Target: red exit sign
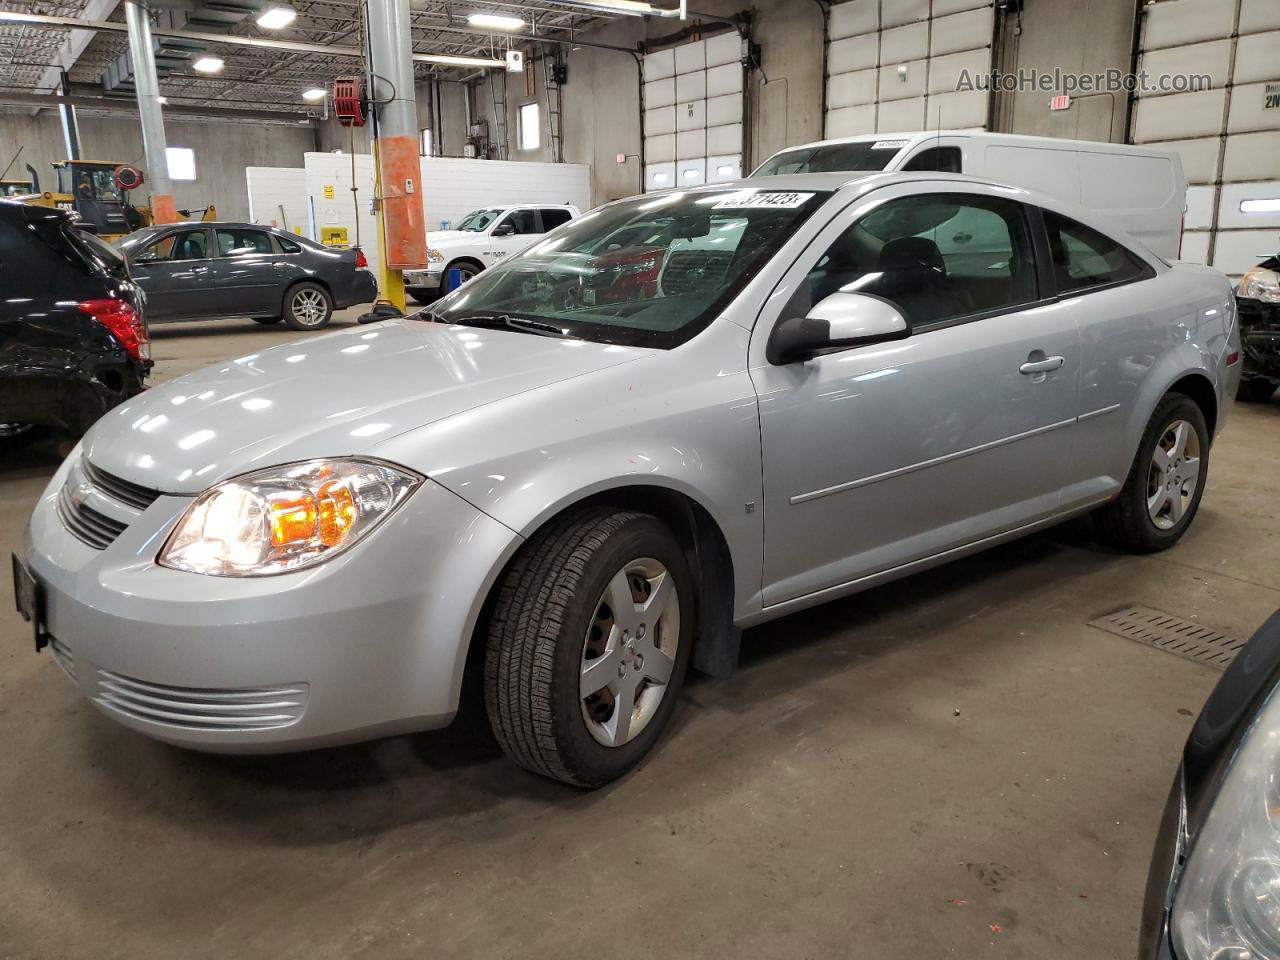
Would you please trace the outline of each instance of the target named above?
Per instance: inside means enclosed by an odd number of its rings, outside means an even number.
[[[1059,111],[1069,109],[1071,102],[1071,97],[1068,95],[1056,95],[1050,99],[1050,109],[1053,111]]]

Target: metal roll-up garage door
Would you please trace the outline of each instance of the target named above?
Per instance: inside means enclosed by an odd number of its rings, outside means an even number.
[[[1134,108],[1131,134],[1133,142],[1157,144],[1179,151],[1189,185],[1181,257],[1207,263],[1236,278],[1279,247],[1280,217],[1280,23],[1276,19],[1276,0],[1183,0],[1144,7],[1139,46],[1139,67],[1153,84],[1162,76],[1201,74],[1211,77],[1211,89],[1186,92],[1139,92]]]
[[[993,4],[982,0],[851,0],[830,6],[828,23],[826,136],[831,138],[875,132],[932,129],[938,126],[948,129],[987,129],[990,97],[987,90],[956,90],[965,71],[975,84],[990,75],[995,22]]]
[[[734,31],[644,55],[643,61],[644,95],[643,131],[646,191],[732,180],[742,176],[744,148],[745,80],[743,39]]]

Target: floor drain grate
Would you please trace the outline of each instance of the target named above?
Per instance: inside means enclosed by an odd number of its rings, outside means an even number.
[[[1129,606],[1091,621],[1089,625],[1219,670],[1225,670],[1246,641],[1154,609],[1140,606]]]

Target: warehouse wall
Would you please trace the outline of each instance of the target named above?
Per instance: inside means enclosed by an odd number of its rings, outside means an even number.
[[[194,149],[197,178],[194,182],[174,182],[174,192],[178,208],[193,208],[215,203],[223,220],[247,219],[249,214],[245,172],[247,166],[301,166],[301,155],[315,146],[313,130],[280,125],[260,126],[203,121],[195,122],[166,117],[168,145]],[[0,165],[7,162],[20,145],[24,148],[12,175],[23,175],[26,162],[35,167],[44,189],[56,188],[56,178],[50,164],[67,156],[58,115],[47,110],[35,116],[17,112],[4,115],[0,122]],[[129,118],[80,117],[82,148],[85,159],[131,163],[145,169],[138,121]]]
[[[1001,54],[999,69],[1010,74],[1021,68],[1050,74],[1056,69],[1076,73],[1101,73],[1114,68],[1126,74],[1131,68],[1134,45],[1135,0],[1076,0],[1070,4],[1028,0],[1021,17],[1011,15],[1003,18],[998,44]],[[1075,95],[1069,109],[1055,112],[1049,109],[1050,92],[1020,91],[997,95],[997,129],[1001,132],[1115,142],[1124,142],[1127,102],[1126,93]]]
[[[823,31],[821,8],[812,0],[760,0],[752,6],[755,38],[761,43],[762,71],[753,71],[747,92],[748,129],[746,165],[748,169],[783,146],[815,139],[821,136],[822,43]],[[625,52],[584,47],[567,52],[568,81],[563,90],[564,161],[591,164],[594,199],[597,204],[641,191],[639,77],[634,58]],[[553,160],[544,130],[542,148],[527,153],[516,150],[516,112],[521,104],[536,100],[547,111],[541,62],[536,59],[531,68],[534,72],[534,96],[527,96],[524,76],[508,74],[507,127],[509,159]],[[583,35],[584,40],[632,47],[642,39],[668,35],[686,26],[680,20],[624,19]],[[490,104],[489,78],[477,85],[477,116],[489,122],[491,138],[497,135]],[[701,0],[698,10],[715,15],[728,15],[749,6],[739,0]],[[622,165],[616,161],[620,153],[626,158]]]

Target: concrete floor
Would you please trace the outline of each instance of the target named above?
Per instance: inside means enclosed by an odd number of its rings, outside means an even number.
[[[720,957],[731,958],[1134,957],[1140,901],[1153,835],[1181,744],[1217,673],[1084,625],[1095,615],[1139,602],[1245,637],[1280,603],[1280,401],[1237,408],[1215,456],[1200,516],[1179,548],[1152,558],[1111,554],[1074,525],[747,633],[742,670],[729,681],[693,680],[666,743],[637,773],[608,789],[585,795],[530,776],[506,762],[474,717],[436,733],[296,756],[236,758],[197,755],[154,743],[113,724],[77,695],[48,656],[33,656],[28,628],[0,601],[0,958],[409,958]],[[157,330],[158,380],[298,334],[227,322]],[[0,465],[0,550],[16,549],[29,508],[56,464],[47,450]]]

